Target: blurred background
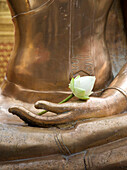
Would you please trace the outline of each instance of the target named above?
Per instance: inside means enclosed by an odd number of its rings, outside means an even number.
[[[0,84],[1,84],[6,73],[7,65],[8,61],[10,57],[11,52],[13,48],[14,40],[14,29],[13,24],[12,22],[10,13],[6,0],[0,0]]]

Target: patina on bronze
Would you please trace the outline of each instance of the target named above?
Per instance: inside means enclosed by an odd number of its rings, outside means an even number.
[[[1,92],[0,103],[1,107],[0,120],[0,154],[1,168],[6,169],[9,167],[15,168],[19,167],[19,169],[35,167],[39,169],[62,169],[63,167],[66,169],[83,169],[84,167],[88,169],[110,168],[115,167],[120,167],[120,163],[115,158],[113,153],[112,162],[108,162],[107,164],[103,164],[102,160],[108,161],[104,156],[108,147],[112,152],[118,145],[118,151],[125,147],[126,149],[126,124],[127,114],[118,114],[126,111],[127,107],[127,72],[126,55],[124,65],[113,81],[113,73],[111,67],[111,61],[105,39],[107,19],[109,11],[113,3],[113,0],[69,0],[26,0],[7,0],[12,14],[12,18],[15,26],[15,46],[10,60],[6,77],[1,88]],[[95,75],[97,80],[95,86],[94,91],[102,90],[108,87],[98,98],[93,96],[87,101],[80,101],[76,99],[61,105],[53,103],[59,101],[71,93],[68,89],[68,84],[72,76],[79,75]],[[95,160],[91,153],[94,147],[94,153],[99,155],[97,160],[93,163],[89,165],[89,160]],[[45,109],[51,111],[42,116],[37,115],[39,109]],[[43,127],[44,128],[30,127],[21,120],[23,120],[30,125]],[[120,160],[126,162],[125,157],[121,155]],[[14,114],[19,116],[21,119],[9,113],[8,110]],[[36,102],[35,106],[37,109],[34,108],[33,102]],[[121,53],[116,57],[121,58]]]

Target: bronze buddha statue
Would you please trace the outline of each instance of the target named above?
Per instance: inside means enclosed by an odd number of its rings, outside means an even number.
[[[29,0],[8,0],[9,7],[11,11],[12,17],[15,27],[15,46],[9,63],[6,77],[2,85],[0,102],[1,106],[0,125],[1,130],[0,133],[2,142],[0,144],[2,166],[3,167],[11,164],[12,167],[21,166],[20,162],[12,164],[6,161],[23,160],[28,169],[27,164],[25,159],[34,160],[33,167],[37,157],[44,157],[42,163],[47,170],[48,165],[44,164],[44,160],[48,161],[56,159],[56,166],[60,166],[63,159],[59,155],[60,161],[57,157],[57,153],[71,157],[75,153],[81,152],[81,161],[86,149],[100,146],[118,140],[127,136],[125,132],[126,126],[125,121],[127,118],[126,114],[127,108],[127,63],[125,63],[118,74],[114,79],[113,75],[111,59],[108,50],[105,39],[107,19],[113,0],[98,0],[94,1],[90,0]],[[63,104],[56,104],[51,102],[58,102],[70,93],[68,86],[70,79],[76,75],[87,76],[96,76],[96,81],[94,89],[96,95],[96,92],[102,90],[102,92],[99,96],[91,96],[89,100],[85,101],[81,101],[77,99]],[[41,116],[37,115],[38,109],[47,109],[49,112]],[[8,113],[8,108],[11,113],[18,116],[29,125],[24,124],[19,118]],[[43,128],[31,127],[27,125],[37,126]],[[76,153],[76,158],[72,159],[73,163],[78,157]],[[36,110],[32,104],[36,102],[35,106]],[[88,169],[90,167],[86,161]],[[52,164],[52,168],[56,167]],[[72,169],[73,165],[69,165]],[[72,128],[67,129],[68,126]],[[116,130],[118,134],[116,136]],[[55,155],[53,159],[52,155]]]

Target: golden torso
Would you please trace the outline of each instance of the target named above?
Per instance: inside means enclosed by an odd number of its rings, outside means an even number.
[[[12,1],[10,0],[9,3],[11,9],[16,32],[16,38],[15,47],[13,52],[12,57],[9,63],[7,75],[7,81],[15,84],[27,89],[38,91],[68,91],[68,84],[72,76],[81,75],[95,75],[96,79],[95,90],[101,89],[106,87],[112,79],[111,63],[106,45],[105,38],[105,31],[106,19],[108,14],[108,10],[111,5],[112,0],[104,1],[103,2],[98,0],[98,3],[88,3],[91,1],[83,1],[85,0],[77,1],[56,1],[52,0],[48,1],[21,1]],[[99,5],[103,8],[98,9]],[[19,3],[23,3],[20,7]]]

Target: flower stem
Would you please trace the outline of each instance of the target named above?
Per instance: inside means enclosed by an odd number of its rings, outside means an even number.
[[[66,98],[57,104],[61,104],[66,102],[71,99],[74,95],[73,93]],[[49,111],[45,110],[37,114],[40,115],[41,115]]]
[[[61,104],[66,102],[71,99],[74,95],[73,93],[66,98],[57,104]]]

